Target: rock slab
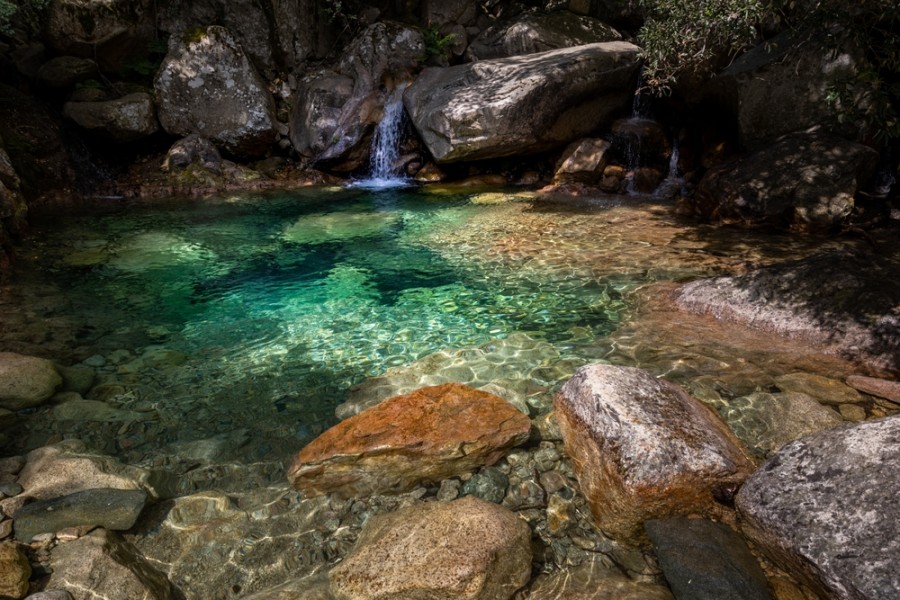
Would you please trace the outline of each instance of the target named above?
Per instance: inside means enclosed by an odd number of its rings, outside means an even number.
[[[431,598],[446,600],[506,600],[529,581],[531,570],[531,533],[527,524],[511,511],[476,498],[468,497],[456,501],[421,504],[372,518],[361,533],[357,546],[347,558],[329,573],[333,594],[344,600],[393,600]]]
[[[40,405],[52,396],[62,380],[51,361],[41,358],[22,355],[10,352],[0,352],[0,407],[14,411]]]
[[[94,527],[99,526],[112,530],[128,530],[134,525],[147,500],[147,494],[140,490],[121,490],[110,488],[101,488],[82,491],[56,498],[38,501],[25,505],[14,514],[14,529],[16,538],[24,542],[30,542],[33,536],[42,533],[53,533],[67,527],[85,526]]]
[[[507,449],[526,441],[530,430],[530,419],[501,398],[461,384],[453,383],[419,389],[409,394],[393,397],[342,422],[323,433],[298,454],[287,476],[297,489],[314,494],[333,492],[347,496],[408,491],[424,480],[436,481],[464,473],[499,459]]]
[[[742,538],[728,526],[704,519],[677,518],[662,520],[651,520],[645,523],[645,528],[651,539],[665,577],[677,598],[689,598],[693,600],[773,600],[765,574]]]
[[[404,103],[414,125],[436,161],[440,163],[530,154],[564,145],[608,124],[613,114],[627,104],[631,82],[638,67],[638,48],[630,43],[620,41],[591,44],[516,57],[490,60],[444,68],[425,69],[404,94]]]
[[[593,363],[579,369],[555,397],[554,405],[566,448],[597,525],[615,539],[642,540],[642,524],[645,520],[695,513],[715,513],[716,497],[725,497],[751,474],[753,465],[734,435],[713,411],[675,385],[658,379],[641,369]]]
[[[736,501],[744,532],[774,560],[793,574],[805,576],[806,583],[825,597],[846,600],[869,600],[894,598],[900,588],[900,571],[895,567],[900,548],[900,506],[896,500],[900,491],[900,415],[823,432],[798,440],[784,447],[749,478],[738,494]]]

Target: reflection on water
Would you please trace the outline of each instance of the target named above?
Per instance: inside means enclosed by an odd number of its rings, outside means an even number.
[[[123,424],[36,416],[24,437],[12,441],[17,452],[60,436],[77,435],[98,450],[116,453],[133,462],[177,459],[250,461],[283,459],[334,421],[335,406],[348,401],[362,407],[393,392],[451,379],[485,387],[535,414],[547,410],[555,388],[579,365],[592,360],[640,363],[633,331],[621,338],[610,337],[630,313],[631,291],[646,284],[708,275],[804,251],[804,242],[776,237],[723,242],[729,233],[686,227],[675,220],[667,207],[619,198],[555,204],[519,196],[405,189],[376,191],[319,189],[288,194],[112,207],[36,227],[33,260],[22,262],[19,286],[4,293],[2,307],[3,349],[52,356],[65,365],[88,360],[103,382],[91,395],[133,415]],[[697,360],[696,372],[722,370],[725,360]],[[679,361],[661,352],[651,371],[668,372],[662,361]]]

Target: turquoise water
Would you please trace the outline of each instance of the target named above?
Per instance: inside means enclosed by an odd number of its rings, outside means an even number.
[[[585,277],[563,262],[544,263],[538,255],[489,249],[499,223],[525,209],[506,197],[501,204],[480,203],[477,193],[423,194],[416,190],[316,190],[287,194],[109,207],[42,227],[42,267],[63,290],[79,342],[78,359],[97,353],[107,361],[98,371],[107,383],[124,385],[125,393],[102,398],[126,410],[152,408],[154,417],[118,434],[118,451],[143,451],[246,429],[250,453],[258,457],[299,445],[335,421],[334,407],[349,399],[363,402],[428,384],[456,380],[490,388],[534,413],[547,409],[554,387],[579,364],[602,353],[595,341],[613,329],[626,306],[621,295],[633,284],[629,279]],[[173,352],[185,360],[159,360],[160,351]]]

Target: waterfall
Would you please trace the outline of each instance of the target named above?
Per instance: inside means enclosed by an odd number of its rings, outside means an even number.
[[[398,86],[391,94],[386,101],[382,118],[376,127],[371,150],[370,161],[370,174],[368,178],[354,183],[356,187],[375,188],[401,187],[409,184],[409,180],[398,172],[398,164],[400,157],[400,147],[405,121],[405,115],[402,97],[405,86]]]
[[[684,181],[678,171],[679,153],[678,135],[673,138],[671,154],[669,160],[667,173],[665,178],[656,189],[653,195],[660,198],[669,198],[674,197],[681,193],[684,185]]]

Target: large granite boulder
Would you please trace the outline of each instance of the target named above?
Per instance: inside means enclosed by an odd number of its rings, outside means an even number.
[[[276,140],[275,117],[275,105],[266,83],[258,73],[232,35],[223,27],[211,26],[204,30],[196,30],[170,38],[169,50],[156,76],[154,84],[160,122],[167,133],[183,136],[195,133],[208,138],[229,153],[243,157],[254,157],[263,155]]]
[[[302,82],[292,109],[290,136],[294,149],[307,159],[325,163],[336,170],[351,171],[366,163],[369,155],[369,136],[374,126],[381,118],[388,95],[401,82],[408,81],[425,54],[424,38],[419,31],[396,23],[380,22],[368,27],[347,47],[342,55],[336,72],[323,71],[313,75]]]
[[[123,143],[132,142],[149,136],[159,130],[153,98],[148,93],[134,93],[115,100],[99,102],[69,102],[64,105],[63,114],[82,128],[90,132],[114,142]]]
[[[864,361],[873,366],[900,371],[900,317],[897,313],[897,300],[900,296],[900,283],[896,276],[900,263],[897,253],[864,253],[832,252],[754,270],[744,275],[720,277],[687,283],[676,290],[674,296],[676,305],[692,312],[805,341],[825,351]]]
[[[115,534],[99,528],[92,533],[77,540],[58,545],[52,550],[51,561],[52,572],[46,588],[68,591],[75,600],[93,600],[97,598],[138,598],[146,600],[173,600],[178,597],[166,576],[141,556],[133,546]]]
[[[636,541],[643,539],[641,526],[645,520],[688,514],[716,514],[717,501],[724,500],[753,472],[753,465],[732,433],[712,410],[675,385],[658,379],[638,368],[593,364],[579,369],[561,389],[554,403],[565,446],[598,527],[615,538]]]
[[[484,159],[533,153],[564,145],[609,124],[615,113],[627,104],[638,65],[638,47],[625,42],[609,42],[556,50],[519,57],[490,60],[445,68],[427,68],[404,93],[404,101],[414,125],[437,162]]]
[[[438,481],[497,461],[509,448],[528,440],[531,420],[502,398],[459,384],[442,384],[389,399],[342,422],[325,432],[304,448],[295,459],[287,475],[296,488],[313,494],[331,492],[346,496],[405,491],[425,481]]]
[[[466,54],[470,61],[500,58],[543,52],[556,49],[622,40],[622,36],[618,31],[598,20],[588,16],[580,16],[568,11],[557,11],[544,14],[524,13],[510,20],[490,26],[482,32],[469,44]]]
[[[30,542],[33,536],[43,533],[52,533],[68,527],[86,526],[92,529],[99,526],[111,530],[121,531],[131,529],[147,502],[147,494],[141,490],[124,490],[108,488],[86,490],[63,496],[34,502],[25,505],[14,514],[14,529],[16,538],[26,543]]]
[[[694,600],[773,600],[773,595],[761,567],[740,535],[726,525],[704,519],[676,518],[661,520],[650,520],[644,524],[666,579],[677,598],[690,598]]]
[[[782,34],[741,55],[711,82],[710,92],[732,110],[736,118],[740,141],[746,147],[755,149],[782,135],[818,125],[823,125],[852,139],[865,138],[865,130],[857,121],[841,122],[833,102],[828,99],[836,80],[856,80],[868,66],[860,49],[846,46],[836,53],[813,37],[800,42],[794,32]],[[863,98],[854,98],[855,104],[861,108],[869,103]]]
[[[421,504],[372,518],[366,525],[353,552],[329,573],[334,595],[345,600],[382,600],[406,598],[439,598],[449,600],[507,600],[529,580],[531,572],[531,532],[527,524],[514,513],[497,505],[472,497],[467,497],[457,501]]]
[[[55,0],[49,3],[49,12],[45,29],[45,39],[52,48],[61,54],[96,59],[103,69],[119,69],[131,57],[146,51],[146,44],[155,35],[154,14],[154,3],[150,0]]]
[[[769,146],[736,161],[725,163],[710,169],[699,183],[695,200],[699,213],[703,218],[716,222],[750,224],[768,223],[806,231],[829,230],[841,224],[850,214],[854,206],[854,196],[871,176],[878,161],[878,153],[871,148],[821,131],[809,131],[784,136]]]
[[[871,600],[893,598],[900,589],[900,572],[896,567],[896,558],[900,552],[900,517],[897,499],[900,488],[900,415],[823,432],[787,445],[749,478],[738,494],[736,501],[744,532],[775,561],[792,574],[800,576],[823,597],[845,600]]]
[[[41,405],[54,395],[56,388],[62,383],[62,379],[58,373],[52,361],[46,359],[18,354],[10,352],[0,352],[0,408],[15,410]]]

